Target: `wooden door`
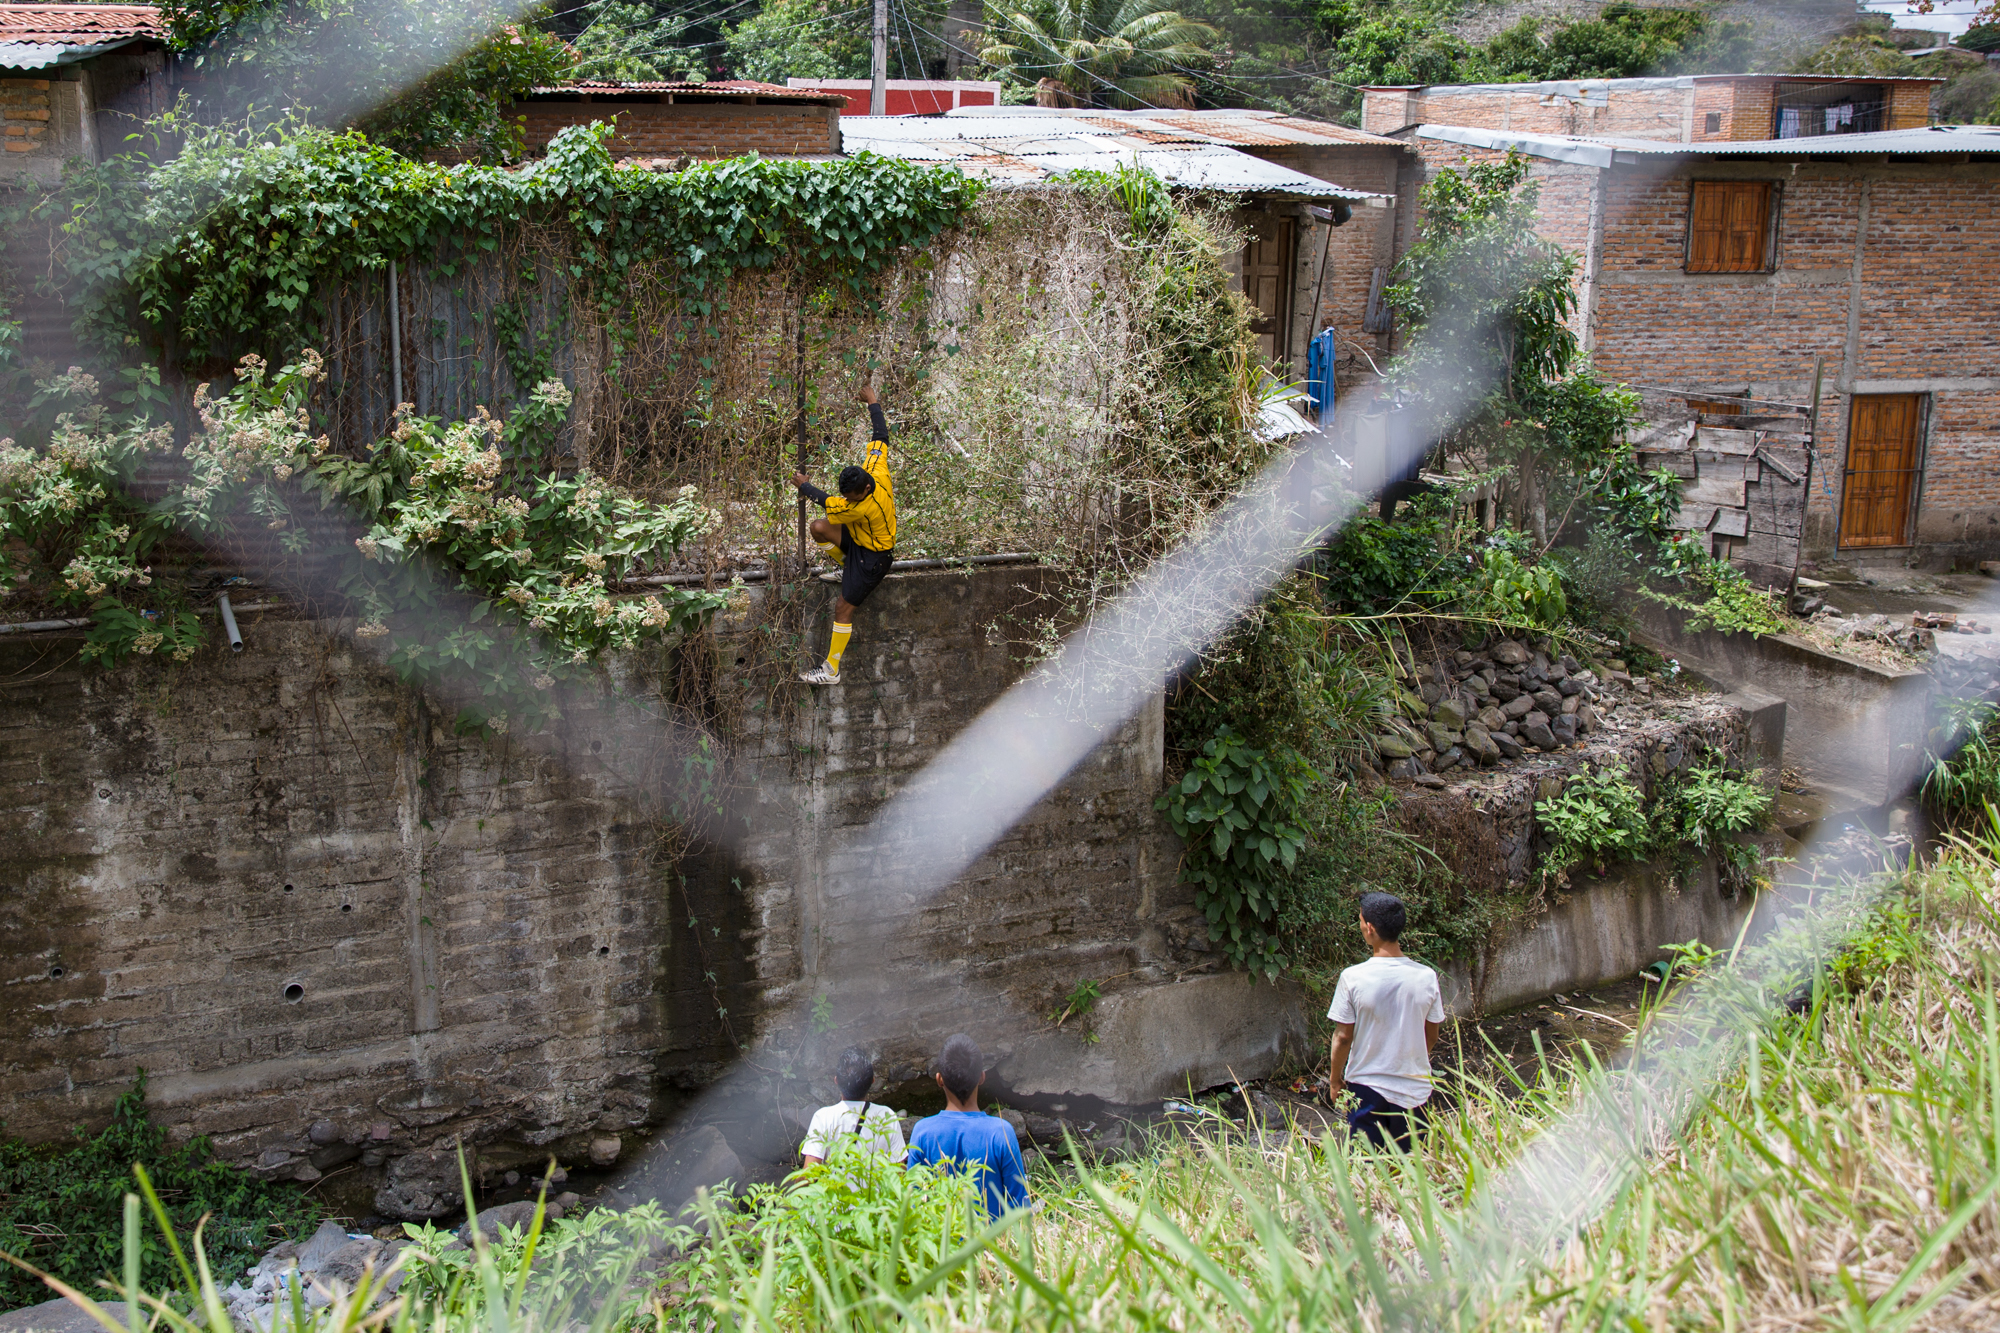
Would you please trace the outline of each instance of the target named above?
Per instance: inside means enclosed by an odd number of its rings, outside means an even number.
[[[1296,219],[1265,213],[1250,214],[1252,233],[1243,257],[1243,291],[1257,311],[1251,327],[1258,337],[1260,351],[1269,360],[1290,360],[1291,354],[1290,336],[1292,323]]]
[[[1909,524],[1918,471],[1924,402],[1922,394],[1855,395],[1852,400],[1839,541],[1843,547],[1887,547],[1909,545]]]

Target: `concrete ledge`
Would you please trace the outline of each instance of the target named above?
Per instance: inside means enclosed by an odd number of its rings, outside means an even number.
[[[1294,984],[1256,981],[1241,972],[1224,972],[1104,996],[1091,1015],[1097,1042],[1084,1041],[1080,1028],[1041,1033],[1021,1041],[995,1069],[1013,1091],[1022,1095],[1082,1094],[1117,1103],[1142,1104],[1225,1082],[1265,1076],[1275,1068],[1288,1042],[1302,1042],[1307,1030],[1301,992]]]
[[[1747,697],[1783,700],[1784,754],[1820,787],[1841,794],[1859,805],[1879,806],[1906,794],[1921,775],[1928,715],[1937,682],[1924,670],[1883,668],[1823,650],[1792,636],[1686,631],[1683,614],[1643,602],[1635,608],[1645,642],[1718,687]],[[1769,716],[1768,703],[1752,716]]]

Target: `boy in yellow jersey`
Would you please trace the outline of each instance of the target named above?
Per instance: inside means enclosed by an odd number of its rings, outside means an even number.
[[[823,667],[800,676],[806,683],[828,685],[839,684],[841,661],[851,636],[853,613],[891,569],[897,527],[892,485],[887,462],[888,430],[877,392],[864,385],[856,396],[868,406],[873,431],[863,466],[847,466],[839,473],[837,496],[817,489],[802,471],[792,477],[801,494],[825,507],[826,517],[812,520],[810,535],[842,560],[841,590],[835,602],[831,642]]]

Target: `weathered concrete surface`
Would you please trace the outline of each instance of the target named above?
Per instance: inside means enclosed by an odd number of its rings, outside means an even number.
[[[1245,973],[1235,972],[1187,978],[1172,987],[1123,992],[1105,998],[1091,1011],[1088,1029],[1097,1041],[1084,1040],[1085,1024],[1074,1022],[1021,1043],[996,1070],[1012,1092],[1030,1096],[1089,1090],[1106,1101],[1134,1104],[1185,1094],[1236,1079],[1260,1078],[1274,1068],[1289,1042],[1301,1048],[1309,1034],[1300,992],[1293,984],[1254,981]]]
[[[0,1314],[0,1333],[101,1333],[102,1325],[80,1306],[63,1297]],[[111,1319],[122,1325],[127,1321],[127,1303],[120,1301],[103,1301],[98,1305]]]
[[[923,903],[885,895],[875,874],[925,850],[902,847],[866,867],[829,856],[833,831],[858,827],[1020,671],[994,627],[1037,593],[1033,570],[893,577],[865,606],[840,688],[793,692],[789,707],[743,711],[721,816],[675,878],[650,863],[681,764],[647,681],[652,659],[616,663],[634,703],[579,697],[550,737],[456,738],[438,711],[325,626],[268,618],[245,626],[246,651],[102,672],[77,666],[74,639],[0,640],[0,1025],[0,1113],[10,1133],[47,1140],[96,1122],[144,1066],[157,1114],[176,1134],[210,1134],[222,1155],[269,1177],[312,1180],[343,1166],[370,1191],[353,1206],[418,1217],[457,1207],[459,1144],[477,1178],[556,1156],[575,1163],[620,1137],[629,1150],[750,1047],[758,1063],[817,1075],[840,1045],[870,1046],[887,1080],[917,1076],[948,1033],[964,1029],[1025,1078],[1044,1017],[1081,978],[1102,979],[1109,1038],[1084,1094],[1139,1088],[1131,1060],[1174,1071],[1268,1069],[1284,1021],[1268,992],[1215,976],[1175,870],[1177,844],[1151,805],[1161,783],[1162,711],[1157,703],[1112,736],[958,882]],[[818,651],[834,589],[809,584],[805,650]],[[723,625],[718,677],[728,687],[750,620]]]
[[[1583,880],[1519,926],[1501,931],[1481,958],[1450,965],[1443,974],[1447,1009],[1461,1017],[1503,1010],[1557,992],[1585,989],[1630,977],[1645,965],[1665,957],[1665,946],[1697,939],[1713,947],[1726,947],[1736,939],[1745,919],[1762,902],[1748,892],[1730,896],[1719,888],[1713,863],[1705,860],[1683,885],[1675,885],[1647,866],[1631,864],[1616,867],[1601,878]]]
[[[1731,690],[1750,689],[1785,701],[1785,758],[1818,788],[1857,806],[1879,806],[1907,794],[1921,775],[1935,680],[1925,671],[1888,669],[1820,650],[1790,635],[1688,633],[1681,613],[1640,602],[1635,611],[1653,645],[1705,679]]]

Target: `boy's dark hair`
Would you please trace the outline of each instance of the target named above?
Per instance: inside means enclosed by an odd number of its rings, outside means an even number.
[[[1406,909],[1400,900],[1390,894],[1372,892],[1362,895],[1359,908],[1362,919],[1374,928],[1379,937],[1386,942],[1398,942],[1406,926]]]
[[[962,1101],[971,1096],[979,1086],[984,1072],[982,1052],[973,1039],[963,1034],[956,1034],[947,1039],[937,1064],[937,1071],[941,1076],[946,1090]]]
[[[847,1100],[863,1099],[872,1086],[875,1072],[870,1056],[859,1047],[850,1047],[840,1055],[836,1070],[835,1078],[843,1098]]]
[[[872,493],[875,488],[875,479],[864,469],[855,465],[848,465],[842,469],[838,476],[837,485],[841,494],[850,500],[862,498]]]

